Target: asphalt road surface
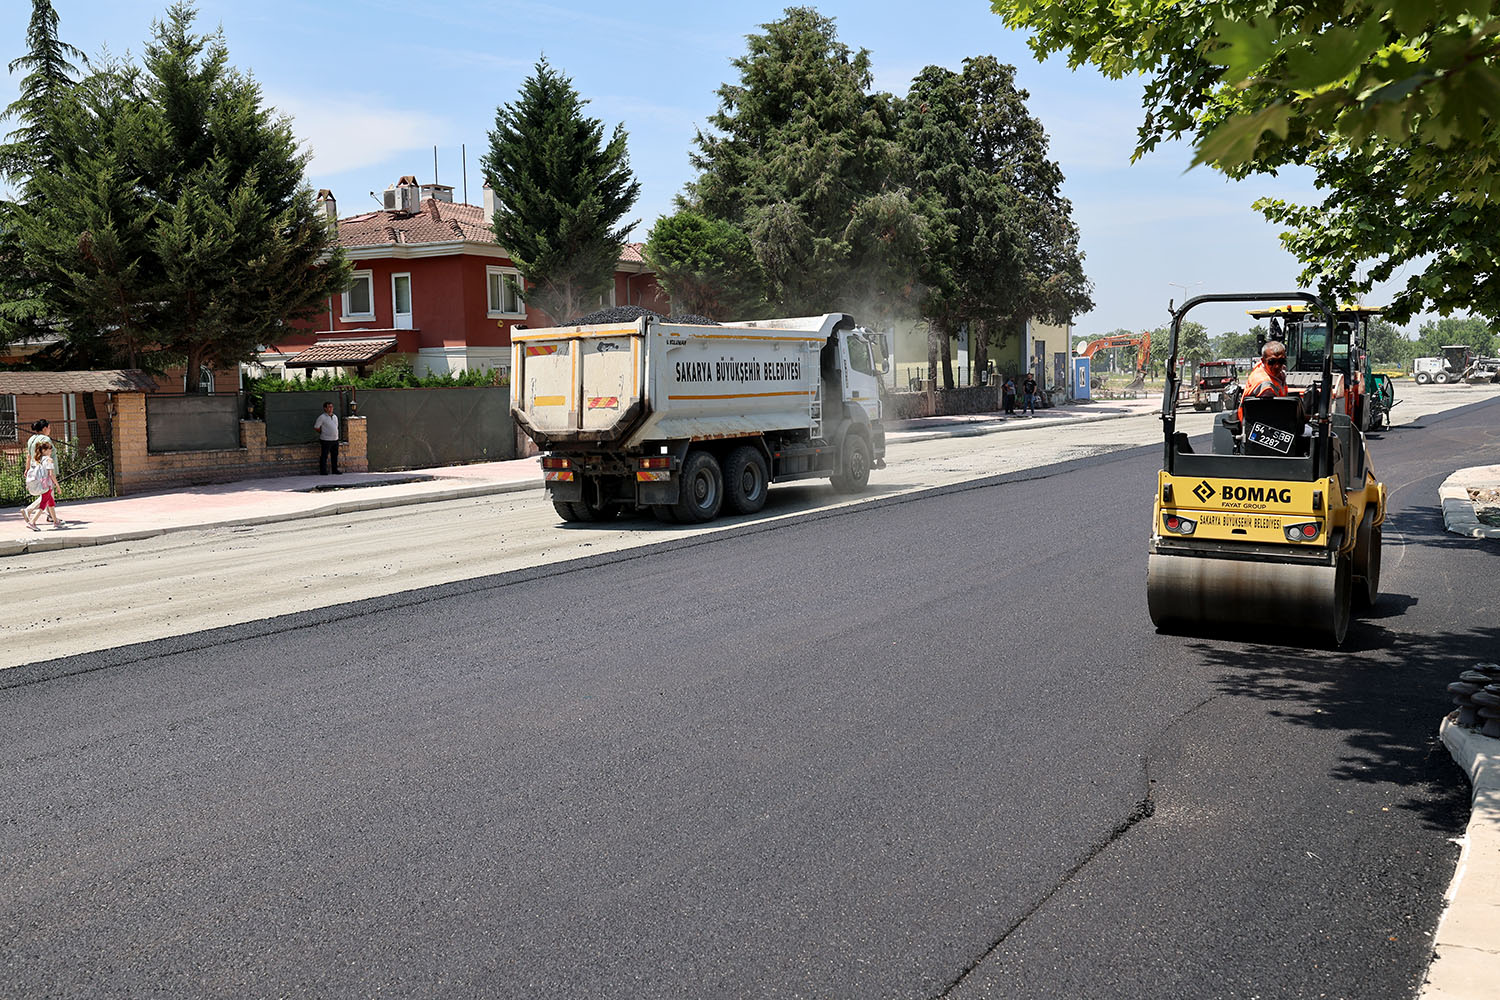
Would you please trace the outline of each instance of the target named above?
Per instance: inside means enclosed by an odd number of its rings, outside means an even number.
[[[1494,545],[1443,534],[1435,491],[1456,466],[1500,463],[1495,399],[1386,432],[1371,447],[1390,492],[1382,599],[1337,653],[1302,648],[1273,635],[1158,635],[1144,609],[1144,535],[1160,447],[1124,448],[1049,467],[759,522],[495,576],[453,582],[8,670],[0,697],[0,955],[0,996],[962,997],[1411,997],[1419,984],[1466,815],[1467,785],[1434,736],[1449,679],[1497,649]]]

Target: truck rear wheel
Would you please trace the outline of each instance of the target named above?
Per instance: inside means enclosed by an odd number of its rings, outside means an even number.
[[[746,445],[735,448],[728,456],[724,469],[725,489],[725,503],[734,511],[741,514],[753,514],[759,512],[766,504],[769,474],[765,459],[756,448]]]
[[[863,491],[868,485],[871,465],[870,460],[870,445],[861,435],[850,433],[845,439],[841,450],[839,471],[835,473],[831,480],[834,490],[843,493],[857,493]]]
[[[1426,372],[1417,372],[1414,377],[1416,383],[1422,385],[1428,384],[1431,380],[1431,376]]]
[[[587,501],[583,501],[572,504],[578,514],[578,520],[588,522],[610,521],[615,519],[620,511],[620,506],[612,501],[605,501],[598,503]]]
[[[577,506],[573,503],[553,500],[553,505],[558,515],[566,522],[575,522],[582,519]]]
[[[713,455],[705,451],[695,450],[689,454],[682,468],[680,487],[680,498],[672,510],[679,521],[686,524],[703,523],[712,520],[719,514],[724,499],[724,484],[723,475],[718,462]]]

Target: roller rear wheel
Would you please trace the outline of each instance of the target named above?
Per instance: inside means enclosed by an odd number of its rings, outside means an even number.
[[[1380,585],[1382,533],[1380,527],[1373,524],[1373,511],[1367,511],[1361,522],[1354,557],[1354,574],[1356,579],[1354,589],[1355,604],[1363,610],[1373,606],[1378,598]]]

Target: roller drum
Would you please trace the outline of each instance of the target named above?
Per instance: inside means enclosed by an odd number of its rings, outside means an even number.
[[[1197,632],[1218,625],[1262,626],[1276,630],[1302,629],[1322,633],[1336,644],[1342,643],[1348,627],[1352,594],[1352,560],[1341,557],[1334,566],[1255,561],[1153,553],[1148,556],[1148,608],[1153,623],[1160,628],[1181,628]]]

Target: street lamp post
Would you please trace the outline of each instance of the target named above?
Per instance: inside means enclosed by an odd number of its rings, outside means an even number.
[[[1188,289],[1203,285],[1203,281],[1197,281],[1190,284],[1186,284],[1173,282],[1167,282],[1169,286],[1182,289],[1182,293],[1184,302],[1188,296]]]

